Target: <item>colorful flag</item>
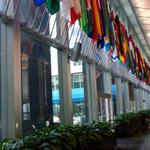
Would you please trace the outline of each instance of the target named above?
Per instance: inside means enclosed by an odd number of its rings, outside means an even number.
[[[110,35],[109,40],[110,40],[110,44],[114,50],[115,44],[115,38],[114,33],[113,22],[112,18],[113,14],[113,11],[111,9],[110,4],[107,6],[108,12],[109,21],[108,19],[109,23],[109,31]]]
[[[98,0],[92,0],[91,2],[91,6],[92,10],[91,8],[92,15],[93,27],[93,32],[92,39],[95,41],[97,41],[99,37],[102,37],[103,35],[102,31],[103,33],[101,26],[102,28],[101,24],[102,26],[102,21],[100,17],[100,9]]]
[[[34,3],[38,6],[39,6],[46,2],[46,0],[34,0]]]
[[[92,24],[91,8],[91,5],[89,0],[80,0],[81,9],[81,13],[82,15],[80,20],[79,21],[80,25],[82,29],[88,36],[89,37],[91,38],[92,36],[93,31]]]
[[[100,50],[104,48],[105,45],[105,50],[108,51],[109,43],[109,41],[104,38],[108,38],[104,36],[106,36],[105,22],[104,19],[104,12],[102,4],[102,0],[100,0],[98,4],[99,4],[99,12],[100,24],[101,22],[100,26],[101,30],[101,34],[99,34],[97,42],[97,46],[99,50],[100,48]],[[107,45],[107,49],[106,47]]]
[[[123,53],[122,42],[121,34],[120,21],[118,15],[116,15],[115,18],[114,22],[114,26],[116,37],[116,46],[118,58],[122,63],[124,62],[124,58],[122,56],[124,52]]]
[[[74,24],[76,20],[79,20],[77,19],[81,18],[81,10],[80,1],[78,0],[62,0],[61,3],[61,13],[64,18],[72,24]]]
[[[48,9],[48,11],[51,12],[49,13],[53,15],[54,14],[59,11],[60,7],[60,0],[48,0],[46,1],[46,5]]]

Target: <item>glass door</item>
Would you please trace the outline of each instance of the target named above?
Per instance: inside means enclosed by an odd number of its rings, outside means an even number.
[[[110,94],[98,93],[98,120],[101,121],[109,121],[111,119],[110,102],[111,95]]]

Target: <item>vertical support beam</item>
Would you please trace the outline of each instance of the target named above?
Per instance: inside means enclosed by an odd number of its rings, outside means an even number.
[[[145,108],[145,102],[144,91],[145,90],[141,89],[141,93],[142,99],[141,98],[142,107],[143,111]]]
[[[146,109],[148,109],[148,94],[146,90],[145,93],[145,99],[146,103],[145,101],[146,105]]]
[[[92,116],[93,120],[97,121],[98,119],[98,104],[97,93],[96,78],[96,69],[95,64],[90,64],[90,87],[91,85],[90,89],[91,87],[91,92],[92,104],[93,118]]]
[[[125,92],[124,97],[124,102],[125,112],[128,112],[130,109],[130,103],[129,92],[129,88],[128,81],[125,80],[123,83],[124,89],[124,94]]]
[[[88,103],[87,101],[88,108],[87,110],[88,112],[87,111],[88,117],[87,115],[88,119],[88,122],[92,122],[93,120],[97,121],[98,119],[98,105],[97,94],[96,79],[96,71],[95,64],[84,64],[86,65],[85,67],[86,73],[87,85],[86,89],[87,87],[87,99]]]
[[[0,107],[1,105],[1,121],[2,125],[1,129],[2,135],[1,134],[2,138],[8,137],[7,136],[7,132],[8,134],[7,127],[7,83],[6,85],[7,81],[7,67],[6,69],[7,63],[7,55],[6,51],[7,47],[7,43],[6,39],[7,41],[6,30],[6,25],[4,25],[1,21],[1,37],[2,37],[3,34],[3,38],[1,38],[1,103]],[[5,80],[5,84],[4,82]]]
[[[140,88],[137,90],[139,91],[138,94],[139,99],[140,109],[143,110],[143,100],[142,89]]]
[[[148,109],[150,109],[150,92],[148,92]]]
[[[20,27],[19,23],[15,22],[13,25],[9,25],[1,24],[3,38],[2,39],[2,58],[1,62],[2,64],[1,77],[2,83],[1,83],[3,88],[1,90],[2,96],[1,94],[2,104],[1,106],[3,106],[1,111],[2,115],[2,138],[11,137],[11,138],[18,137],[21,135],[22,129],[22,113],[21,92],[21,62],[20,37]]]
[[[84,66],[85,64],[85,71],[86,81],[86,85],[85,89],[86,87],[86,92],[85,93],[87,97],[87,102],[86,100],[87,104],[86,103],[87,110],[86,108],[87,112],[87,119],[89,123],[93,121],[93,118],[92,105],[91,91],[90,88],[90,64],[85,63]]]
[[[138,92],[139,94],[139,89],[137,88],[135,88],[134,91],[135,103],[136,111],[139,111],[140,109],[139,96]]]
[[[111,72],[105,72],[104,70],[103,75],[103,81],[104,89],[104,93],[107,93],[112,95],[112,77],[110,73]],[[110,109],[110,118],[113,119],[113,106],[112,97],[111,97],[109,105]]]
[[[117,77],[115,77],[116,89],[116,105],[117,109],[116,107],[117,111],[117,114],[119,114],[123,112],[123,96],[122,91],[121,78]]]
[[[73,121],[72,102],[71,93],[72,86],[71,88],[71,81],[70,64],[70,60],[68,59],[67,50],[65,52],[61,50],[59,51],[58,52],[58,67],[59,73],[60,89],[60,116],[62,124],[72,125]]]

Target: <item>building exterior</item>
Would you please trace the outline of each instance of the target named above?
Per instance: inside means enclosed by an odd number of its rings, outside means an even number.
[[[18,137],[22,135],[27,135],[34,131],[37,128],[44,126],[46,121],[49,121],[51,125],[58,124],[81,124],[86,122],[90,122],[94,120],[106,120],[113,119],[114,116],[124,112],[135,111],[150,108],[150,87],[137,79],[123,66],[119,64],[114,60],[111,60],[105,50],[98,52],[96,50],[96,46],[92,42],[79,28],[78,24],[72,26],[63,18],[61,16],[59,12],[53,16],[49,14],[44,6],[38,7],[35,6],[32,0],[21,1],[13,0],[1,0],[0,7],[1,16],[0,23],[0,87],[0,138],[13,137]],[[78,42],[82,42],[81,53],[78,61],[72,61],[71,56],[76,54]]]

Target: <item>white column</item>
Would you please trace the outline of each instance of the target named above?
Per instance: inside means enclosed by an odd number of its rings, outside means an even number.
[[[1,102],[2,109],[1,107],[2,119],[2,138],[10,137],[12,138],[17,137],[21,135],[22,127],[22,113],[21,92],[21,60],[20,39],[20,28],[19,24],[15,23],[13,25],[9,25],[1,24],[2,33],[1,44],[2,51],[1,68],[1,87],[2,85],[1,94],[2,92],[1,96],[2,104]]]
[[[88,100],[87,104],[88,108],[87,107],[88,115],[88,122],[90,122],[94,120],[97,121],[98,119],[98,103],[97,94],[96,79],[96,71],[95,64],[85,64],[86,66],[86,73],[87,85],[86,89],[87,87],[86,91],[87,89],[86,95],[87,93],[87,100]]]
[[[116,91],[116,105],[117,109],[116,107],[117,111],[117,114],[119,114],[123,112],[123,98],[122,91],[121,78],[117,77],[115,77]]]
[[[71,89],[72,89],[71,82],[70,64],[70,60],[68,59],[67,50],[65,52],[60,50],[59,52],[58,50],[58,67],[59,73],[60,89],[60,115],[61,123],[64,124],[70,124],[70,126],[73,122],[73,117],[72,106]]]
[[[111,94],[112,96],[112,77],[110,73],[111,72],[103,72],[103,79],[104,93]],[[109,105],[111,106],[109,106],[110,108],[110,118],[113,119],[113,108],[112,97],[111,97]]]
[[[128,112],[130,109],[130,103],[129,92],[129,88],[128,81],[124,81],[123,83],[124,89],[124,102],[125,108],[125,112]]]

